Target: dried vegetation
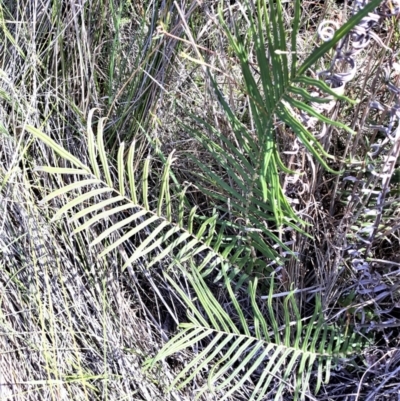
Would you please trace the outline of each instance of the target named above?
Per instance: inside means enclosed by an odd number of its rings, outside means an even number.
[[[300,108],[284,106],[312,135],[330,157],[316,158],[292,128],[275,117],[271,125],[280,159],[294,175],[277,168],[279,187],[276,193],[283,210],[293,210],[296,217],[285,218],[271,206],[265,213],[260,201],[254,209],[267,217],[258,225],[231,202],[232,191],[242,191],[242,185],[218,158],[208,141],[218,144],[223,155],[246,147],[236,134],[241,126],[251,142],[259,140],[256,114],[241,62],[227,33],[230,29],[245,45],[249,68],[259,84],[262,74],[246,3],[238,1],[134,1],[122,0],[60,1],[0,0],[0,400],[169,400],[216,399],[249,400],[268,367],[273,377],[261,399],[359,400],[396,400],[400,393],[400,295],[400,178],[398,160],[400,149],[400,120],[399,1],[385,0],[306,71],[309,77],[326,83],[336,94],[358,101],[354,104],[329,96],[323,86],[308,85],[308,105],[330,121],[302,110],[303,91],[290,93]],[[71,167],[70,163],[26,128],[35,126],[83,163],[93,167],[88,142],[88,122],[102,134],[110,166],[110,180],[120,183],[119,145],[135,141],[134,173],[138,183],[138,209],[159,210],[171,224],[182,226],[185,218],[205,246],[191,256],[188,270],[201,266],[212,273],[186,275],[174,260],[185,255],[180,248],[148,270],[151,259],[138,258],[135,264],[126,263],[156,227],[151,224],[101,259],[98,255],[128,231],[115,232],[110,229],[128,216],[127,211],[108,217],[75,235],[69,219],[51,220],[64,205],[85,194],[81,187],[43,202],[47,194],[79,181],[73,175],[43,174],[37,166]],[[303,1],[296,46],[283,55],[289,66],[303,61],[368,2]],[[230,335],[237,329],[249,342],[209,334],[187,348],[174,341],[180,323],[187,322],[187,309],[193,311],[192,321],[215,318]],[[268,363],[279,355],[261,347],[263,321],[269,326],[264,335],[278,346],[320,352],[321,360],[281,352],[275,372]],[[211,384],[216,392],[202,391],[218,366],[236,343],[242,354]],[[282,26],[289,32],[296,17],[296,2],[282,2]],[[170,177],[168,187],[175,213],[159,199],[165,170]],[[190,385],[166,390],[183,369]],[[109,198],[99,192],[91,202],[80,205],[82,209]],[[149,370],[150,362],[165,344],[164,357]],[[212,358],[204,350],[227,340]],[[339,350],[347,340],[345,352],[329,356],[335,343]],[[111,233],[103,241],[90,246],[106,229]],[[93,109],[108,120],[89,120]],[[175,157],[172,170],[165,169],[172,150]],[[193,359],[200,368],[184,371]],[[236,248],[230,250],[228,240],[238,240]],[[205,366],[195,357],[210,357]],[[226,271],[222,254],[231,264]],[[260,83],[260,97],[268,95]],[[242,167],[254,162],[243,158]],[[232,281],[220,279],[227,272]],[[252,362],[255,370],[246,375]],[[161,241],[155,243],[161,255]]]

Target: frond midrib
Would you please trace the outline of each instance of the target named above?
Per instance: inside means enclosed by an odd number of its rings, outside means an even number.
[[[323,353],[315,351],[304,350],[303,348],[299,348],[288,345],[281,343],[266,340],[240,333],[235,333],[223,330],[218,330],[212,327],[208,327],[203,325],[194,323],[193,322],[181,324],[181,327],[187,330],[192,329],[201,329],[207,331],[211,334],[229,336],[251,340],[253,342],[262,342],[265,346],[273,344],[272,345],[277,348],[285,349],[291,352],[299,352],[303,355],[311,355],[316,357],[320,357],[331,358],[342,356],[345,354],[341,353],[328,353],[330,352]],[[269,334],[271,336],[275,335],[272,330]],[[303,329],[306,330],[307,326]],[[312,344],[311,342],[308,344]]]

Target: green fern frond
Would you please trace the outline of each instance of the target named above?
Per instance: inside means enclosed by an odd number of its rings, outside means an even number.
[[[325,82],[309,77],[309,70],[330,50],[366,15],[379,5],[380,0],[374,0],[369,3],[336,33],[332,40],[321,45],[299,66],[297,60],[297,37],[300,26],[301,0],[295,0],[293,6],[294,17],[292,29],[287,29],[284,22],[282,1],[247,0],[244,4],[242,21],[238,12],[233,23],[227,24],[222,4],[219,9],[219,18],[230,47],[239,61],[242,75],[240,80],[235,80],[236,89],[248,96],[250,109],[251,129],[241,122],[211,74],[210,79],[217,99],[231,128],[229,137],[201,118],[191,116],[200,129],[184,125],[185,130],[194,136],[213,160],[208,164],[189,155],[200,171],[197,175],[197,187],[218,205],[217,209],[229,214],[234,221],[241,220],[249,231],[243,237],[250,243],[258,245],[257,252],[269,259],[277,259],[278,255],[269,244],[276,244],[286,252],[290,252],[283,242],[280,235],[282,228],[289,227],[304,235],[305,224],[293,210],[282,189],[279,175],[292,173],[281,160],[276,138],[276,128],[278,123],[297,136],[304,146],[327,171],[337,173],[329,163],[333,158],[305,125],[301,117],[303,113],[321,123],[354,133],[349,127],[322,114],[313,108],[313,103],[322,103],[336,99],[355,104],[347,97],[339,94]],[[311,87],[318,88],[321,95],[316,98],[310,95]]]
[[[278,324],[278,313],[273,302],[273,278],[267,303],[268,316],[263,315],[256,301],[257,278],[249,282],[248,293],[252,309],[252,315],[250,319],[248,310],[244,316],[244,310],[232,288],[228,276],[224,272],[224,283],[228,291],[229,301],[237,312],[234,322],[232,310],[228,313],[214,296],[194,266],[190,273],[182,269],[196,295],[196,300],[190,299],[169,275],[164,275],[188,308],[188,323],[182,324],[180,332],[164,346],[157,356],[145,363],[145,368],[151,368],[158,362],[175,353],[194,347],[199,350],[192,361],[179,373],[171,384],[169,388],[181,388],[188,384],[205,369],[208,369],[208,382],[198,391],[197,398],[208,391],[218,394],[220,400],[226,400],[247,382],[252,391],[249,400],[264,400],[267,395],[272,399],[279,400],[284,391],[290,391],[294,400],[305,397],[315,399],[312,394],[317,394],[322,382],[328,381],[330,369],[334,366],[337,359],[353,352],[349,341],[341,336],[338,330],[324,322],[320,299],[316,296],[316,303],[313,315],[307,320],[302,319],[292,292],[285,298],[282,311],[284,318],[283,325]],[[201,314],[194,301],[198,302],[205,311]],[[325,381],[322,375],[315,374],[315,367],[325,374]],[[296,319],[294,323],[290,321],[291,310]],[[311,377],[317,379],[310,384]]]
[[[222,263],[229,263],[238,274],[246,261],[245,245],[240,245],[238,238],[227,236],[217,223],[217,214],[201,222],[196,213],[196,208],[187,211],[184,201],[184,193],[179,194],[180,200],[173,205],[169,183],[171,167],[174,161],[173,152],[167,158],[162,171],[159,188],[150,196],[149,179],[151,171],[151,159],[147,158],[142,165],[141,186],[137,179],[137,173],[134,168],[135,141],[129,148],[127,157],[125,159],[125,145],[121,143],[117,158],[117,170],[118,184],[113,182],[103,140],[103,119],[99,120],[96,139],[91,126],[95,108],[89,112],[87,132],[90,167],[84,164],[41,131],[31,126],[26,126],[26,130],[45,143],[65,160],[71,163],[72,167],[62,168],[47,166],[38,167],[35,171],[41,171],[51,174],[69,174],[75,177],[75,181],[50,193],[40,202],[45,203],[57,197],[67,196],[68,201],[53,215],[53,222],[66,214],[70,214],[69,222],[75,225],[73,233],[77,234],[88,229],[97,224],[107,222],[118,214],[122,217],[105,229],[88,244],[93,248],[101,243],[105,246],[98,256],[103,257],[129,242],[136,236],[140,235],[140,243],[124,262],[123,269],[140,260],[145,261],[147,269],[161,262],[172,267],[177,259],[180,263],[190,262],[196,257],[199,262],[199,270],[206,274],[214,270],[218,272]],[[230,253],[238,254],[230,263]],[[75,195],[76,190],[83,190],[82,195]],[[155,208],[151,207],[154,198],[157,202]],[[110,243],[106,244],[110,237],[116,238]],[[245,260],[237,262],[240,254]]]
[[[280,172],[289,172],[281,159],[275,136],[277,121],[289,128],[325,168],[332,171],[328,161],[331,157],[297,116],[299,110],[308,113],[322,123],[331,124],[351,132],[348,128],[313,110],[310,105],[317,100],[308,95],[309,86],[315,86],[325,95],[348,101],[346,97],[337,95],[328,85],[307,76],[307,70],[341,39],[361,18],[380,3],[374,0],[337,32],[334,38],[317,49],[298,67],[295,56],[289,56],[295,51],[300,15],[300,0],[294,2],[295,18],[291,34],[285,30],[281,0],[270,2],[259,0],[247,4],[248,14],[254,17],[247,32],[255,46],[255,58],[259,69],[257,77],[249,63],[249,51],[237,28],[232,34],[220,10],[220,18],[231,47],[238,57],[243,75],[244,91],[249,97],[253,131],[242,124],[214,81],[215,93],[232,129],[232,137],[226,137],[204,121],[196,119],[202,130],[191,130],[213,159],[211,165],[194,160],[200,170],[198,188],[217,202],[216,209],[230,213],[231,221],[221,221],[216,213],[202,218],[196,215],[196,207],[188,209],[183,192],[173,197],[169,183],[173,154],[164,163],[159,185],[154,189],[151,182],[152,162],[150,157],[143,161],[140,173],[134,166],[136,143],[132,143],[125,158],[125,144],[121,145],[117,156],[116,177],[112,175],[104,144],[103,131],[104,119],[99,119],[96,136],[91,128],[94,109],[89,113],[87,134],[90,166],[86,165],[39,130],[29,125],[26,129],[69,163],[70,167],[43,166],[37,169],[49,174],[69,174],[74,179],[72,183],[48,194],[43,203],[60,196],[68,200],[55,214],[54,219],[67,214],[76,234],[89,229],[96,224],[112,221],[89,245],[93,247],[103,244],[100,254],[102,258],[128,243],[137,245],[126,258],[123,269],[136,263],[148,269],[160,263],[166,272],[172,266],[179,266],[197,297],[195,301],[165,272],[165,277],[188,309],[188,322],[181,325],[181,330],[146,367],[150,367],[169,355],[194,347],[199,352],[174,380],[171,386],[186,386],[205,368],[209,368],[208,383],[198,392],[199,396],[207,391],[218,393],[221,400],[227,399],[246,383],[251,387],[251,400],[262,400],[266,397],[278,399],[285,392],[290,392],[293,399],[312,397],[329,378],[335,359],[352,352],[352,338],[345,337],[323,320],[322,308],[318,297],[311,317],[304,321],[291,292],[285,299],[281,308],[275,305],[273,279],[269,286],[269,295],[263,308],[258,305],[257,279],[243,274],[238,280],[237,275],[260,267],[265,270],[265,259],[277,261],[278,255],[270,243],[290,252],[280,237],[282,227],[287,226],[301,232],[301,221],[291,208],[280,185]],[[213,296],[204,279],[212,270],[222,277],[230,308],[230,312]],[[250,310],[246,310],[236,295],[235,290],[247,285]],[[190,272],[182,266],[191,266]]]

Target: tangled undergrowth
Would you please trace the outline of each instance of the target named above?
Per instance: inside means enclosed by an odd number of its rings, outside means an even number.
[[[394,0],[338,2],[235,1],[133,2],[126,0],[60,1],[0,0],[1,63],[0,70],[0,287],[0,399],[31,400],[193,400],[296,400],[395,400],[400,395],[399,338],[400,215],[399,180],[400,125],[399,2]]]

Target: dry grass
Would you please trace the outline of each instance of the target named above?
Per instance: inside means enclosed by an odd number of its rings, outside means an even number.
[[[48,206],[38,206],[38,201],[52,188],[57,188],[62,182],[59,178],[45,180],[32,170],[35,166],[48,163],[57,164],[57,158],[40,143],[34,143],[23,129],[25,123],[40,126],[83,160],[88,157],[81,138],[86,129],[85,119],[89,107],[97,106],[106,109],[114,101],[117,110],[132,89],[126,73],[136,67],[114,59],[113,87],[109,88],[111,46],[117,23],[123,24],[119,39],[124,52],[113,54],[136,60],[140,41],[132,41],[132,35],[146,37],[140,27],[148,22],[129,3],[123,10],[125,21],[110,21],[108,17],[113,13],[112,3],[92,2],[91,7],[82,7],[77,1],[68,4],[22,1],[11,4],[3,1],[1,5],[3,27],[2,31],[1,90],[1,180],[0,287],[0,328],[1,332],[0,400],[185,400],[191,397],[177,392],[165,394],[166,383],[172,380],[174,368],[166,364],[160,372],[144,373],[142,363],[157,351],[161,342],[162,324],[168,332],[167,317],[155,299],[156,295],[148,281],[134,275],[119,274],[118,259],[100,261],[88,249],[86,236],[72,236],[68,223],[50,224],[50,216],[60,204],[61,198]],[[118,93],[120,98],[111,99],[107,96]],[[111,123],[110,138],[114,135]]]
[[[56,199],[51,205],[39,205],[40,199],[63,183],[60,177],[44,179],[32,169],[41,164],[58,165],[57,157],[23,130],[24,124],[36,125],[85,161],[88,157],[84,139],[88,110],[99,106],[109,118],[105,131],[111,156],[119,143],[137,138],[141,155],[154,154],[154,183],[164,155],[176,148],[175,184],[193,183],[187,189],[188,200],[205,216],[213,214],[214,202],[196,188],[196,165],[184,156],[189,153],[204,161],[212,159],[179,122],[195,127],[188,111],[204,119],[229,138],[230,126],[214,95],[205,67],[209,65],[232,108],[247,127],[253,130],[248,97],[243,88],[238,59],[232,54],[217,18],[217,1],[191,2],[177,10],[169,0],[158,10],[155,3],[91,1],[90,7],[84,2],[2,1],[1,6],[0,167],[0,400],[192,400],[203,377],[192,388],[165,394],[165,389],[182,366],[191,358],[183,354],[165,361],[157,371],[143,371],[142,366],[174,332],[185,311],[157,269],[152,277],[129,270],[121,273],[119,267],[125,253],[120,249],[114,257],[100,261],[88,248],[90,233],[72,237],[68,222],[51,223],[50,218],[66,199]],[[400,34],[396,17],[389,17],[376,32],[385,45],[375,42],[357,56],[357,74],[346,87],[347,95],[360,101],[355,108],[338,102],[328,115],[351,126],[357,133],[351,136],[333,128],[320,141],[337,160],[332,167],[345,172],[337,176],[325,172],[286,128],[277,126],[277,139],[285,164],[299,174],[292,177],[282,174],[281,182],[297,213],[309,224],[306,230],[312,239],[289,230],[285,239],[295,254],[277,271],[279,279],[278,293],[298,288],[298,302],[303,311],[309,311],[309,300],[317,288],[322,295],[326,319],[348,330],[359,332],[372,343],[357,359],[338,368],[317,399],[394,400],[399,391],[399,321],[400,227],[398,183],[391,180],[379,219],[367,213],[380,205],[376,192],[385,186],[381,173],[388,173],[388,157],[397,151],[396,142],[384,142],[385,136],[370,124],[382,125],[398,114],[399,94],[389,92],[384,75],[387,70],[398,87],[400,74],[396,60],[388,49],[397,52]],[[318,41],[316,30],[320,20],[331,18],[342,24],[350,10],[346,1],[342,9],[333,0],[324,5],[305,1],[298,55],[306,57]],[[238,19],[241,3],[225,8],[228,24]],[[376,112],[371,109],[371,101],[381,102],[386,110]],[[285,9],[286,24],[291,25],[292,7],[289,3]],[[326,68],[330,61],[328,56],[315,72]],[[236,399],[246,399],[246,387]],[[390,171],[393,178],[398,170],[397,166]]]

